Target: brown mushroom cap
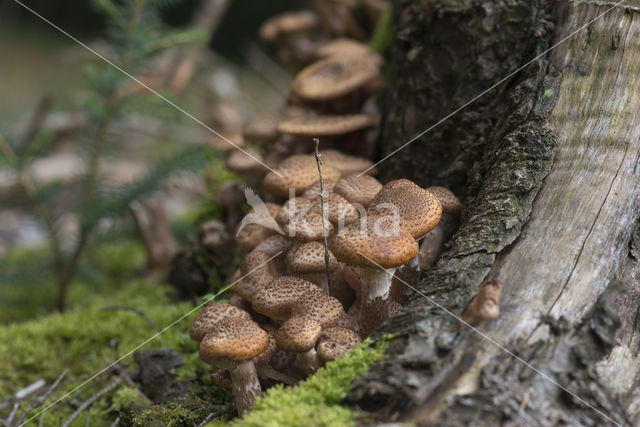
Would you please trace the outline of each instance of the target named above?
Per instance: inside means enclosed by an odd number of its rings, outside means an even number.
[[[313,241],[296,245],[286,254],[285,262],[290,273],[295,274],[301,274],[321,272],[325,272],[324,245],[317,241]],[[329,267],[330,271],[334,271],[339,267],[339,263],[333,254],[329,251]]]
[[[302,195],[303,198],[312,199],[320,195],[320,180],[316,180]],[[323,184],[324,192],[328,194],[333,191],[333,189],[337,182],[336,180],[328,180],[323,178]]]
[[[277,128],[276,130],[277,122],[271,115],[264,113],[257,113],[250,118],[243,128],[243,135],[244,139],[261,144],[270,142],[276,139],[277,135]]]
[[[233,151],[237,151],[238,147],[243,148],[247,145],[241,133],[227,133],[224,139],[218,136],[213,136],[210,141],[210,145],[214,148],[224,153],[229,153]]]
[[[319,289],[314,289],[306,292],[298,298],[292,307],[291,314],[292,317],[307,317],[318,322],[324,327],[337,321],[345,315],[344,310],[340,301],[326,294]]]
[[[315,55],[317,59],[321,59],[335,55],[350,56],[369,56],[379,68],[384,64],[384,59],[379,55],[370,49],[364,44],[353,39],[347,38],[337,38],[327,42],[317,49]]]
[[[241,275],[244,276],[239,282],[235,284],[235,293],[239,295],[246,300],[252,302],[256,293],[267,286],[270,282],[278,277],[278,272],[276,267],[272,262],[268,262],[270,258],[266,253],[254,250],[246,256],[241,265]]]
[[[208,331],[212,328],[215,323],[225,318],[242,318],[247,320],[251,320],[251,316],[245,311],[227,303],[217,302],[213,302],[205,305],[193,322],[190,328],[189,333],[192,340],[197,341],[201,341]]]
[[[251,221],[246,225],[236,234],[235,239],[238,245],[247,252],[251,251],[260,243],[268,237],[277,233],[277,231],[271,228],[259,224],[267,224],[278,216],[281,208],[279,205],[272,203],[264,203],[265,207],[267,208],[267,212],[261,212],[259,213],[252,209],[249,213],[246,214],[243,220],[251,215]],[[263,213],[265,217],[262,217]]]
[[[351,114],[347,115],[327,115],[307,117],[299,117],[286,120],[279,123],[277,128],[280,133],[304,137],[316,137],[344,135],[353,132],[375,126],[378,122],[377,116],[363,114]]]
[[[318,240],[322,240],[324,236],[323,231],[322,217],[319,213],[313,212],[307,212],[304,214],[299,215],[287,223],[283,228],[286,236],[293,239],[301,242],[305,242]],[[327,221],[325,224],[327,235],[332,234],[334,228],[331,222]]]
[[[269,337],[268,333],[261,329],[258,324],[250,320],[239,318],[226,318],[217,322],[202,340],[200,344],[199,355],[201,359],[207,363],[215,363],[218,361],[225,360],[237,362],[252,359],[260,355],[267,347],[269,343]]]
[[[303,212],[310,211],[311,206],[309,206],[311,202],[309,199],[302,197],[295,197],[291,198],[285,202],[275,219],[279,224],[284,225],[286,224]]]
[[[374,198],[383,186],[378,180],[368,175],[350,175],[338,181],[334,188],[334,192],[342,196],[351,203],[359,204],[366,208],[369,207]]]
[[[360,215],[356,207],[339,194],[335,193],[330,193],[325,197],[324,206],[325,218],[335,226],[343,225],[347,225],[356,221],[359,219]],[[319,196],[317,196],[313,202],[311,209],[311,211],[321,214],[322,210],[322,204]]]
[[[317,351],[320,358],[325,361],[331,361],[343,356],[353,348],[363,342],[357,333],[350,329],[339,327],[332,327],[324,330],[321,335],[317,348]]]
[[[254,251],[259,251],[265,253],[267,256],[272,257],[281,252],[287,252],[291,247],[292,243],[283,236],[279,234],[275,234],[267,238],[255,247]]]
[[[322,331],[322,327],[320,323],[312,319],[305,317],[292,317],[286,321],[278,331],[276,338],[277,345],[284,350],[299,353],[308,351],[315,347],[315,343],[320,336]]]
[[[373,166],[372,162],[365,158],[346,154],[336,150],[324,150],[322,153],[322,160],[328,165],[338,170],[344,176],[355,174],[359,174],[363,172],[370,175],[376,173],[377,171]]]
[[[239,173],[247,173],[251,172],[264,173],[268,170],[264,164],[262,156],[258,153],[250,149],[245,149],[245,151],[235,150],[230,153],[225,162],[227,168],[232,171]]]
[[[418,246],[414,238],[409,234],[401,229],[392,217],[369,215],[347,226],[336,235],[330,248],[338,260],[353,266],[363,266],[375,268],[379,268],[378,265],[384,268],[389,268],[401,266],[416,256],[418,252]]]
[[[278,167],[276,171],[280,174],[280,176],[272,171],[267,173],[263,181],[263,186],[265,190],[277,196],[284,197],[288,197],[291,188],[297,193],[302,193],[318,179],[318,172],[315,157],[311,155],[293,155],[284,160]],[[341,176],[339,171],[327,165],[323,165],[321,168],[324,179],[338,180]]]
[[[437,225],[442,215],[442,206],[436,197],[430,192],[407,180],[395,180],[385,185],[374,198],[368,210],[368,215],[398,215],[401,228],[412,235],[416,239],[423,237]]]
[[[451,214],[456,215],[460,214],[463,206],[459,199],[455,195],[452,191],[444,187],[438,186],[432,186],[425,189],[430,192],[437,197],[441,204],[443,213]]]
[[[306,67],[297,74],[292,83],[292,90],[294,94],[304,99],[312,101],[324,101],[339,98],[347,94],[354,92],[379,76],[380,72],[375,60],[368,56],[346,56],[334,55],[318,61]]]
[[[252,301],[252,306],[255,311],[278,320],[284,320],[290,317],[291,310],[292,306],[301,295],[310,290],[319,289],[316,285],[301,278],[290,276],[284,276],[270,282],[267,287],[257,292]]]
[[[312,30],[318,27],[320,23],[318,16],[315,12],[308,10],[288,12],[276,16],[269,19],[263,23],[259,30],[259,37],[265,43],[276,43],[281,39],[290,35],[307,32]]]

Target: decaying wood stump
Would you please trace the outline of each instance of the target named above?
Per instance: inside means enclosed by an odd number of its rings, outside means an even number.
[[[393,6],[398,33],[393,59],[394,75],[387,99],[381,143],[383,157],[536,57],[541,57],[379,165],[387,179],[406,176],[422,185],[446,185],[463,197],[466,208],[460,227],[436,265],[420,283],[419,290],[458,317],[485,278],[496,278],[502,288],[502,310],[499,319],[483,323],[477,328],[497,346],[421,296],[415,296],[403,312],[376,331],[397,336],[389,357],[356,381],[349,400],[380,420],[398,420],[447,425],[609,425],[640,425],[640,120],[640,0],[622,2],[577,0],[550,2],[538,0],[401,0]],[[537,372],[503,350],[500,345],[534,367]]]

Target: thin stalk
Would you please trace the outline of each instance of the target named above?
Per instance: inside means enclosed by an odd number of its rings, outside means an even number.
[[[321,216],[322,218],[322,229],[324,241],[324,256],[327,279],[327,288],[329,296],[332,296],[332,285],[330,267],[330,262],[327,231],[325,215],[325,197],[321,167],[323,163],[319,151],[319,141],[318,137],[313,139],[315,146],[315,157],[317,165],[319,177],[320,187]]]

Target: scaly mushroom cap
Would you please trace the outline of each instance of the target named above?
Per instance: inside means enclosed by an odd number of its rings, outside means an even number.
[[[390,301],[389,306],[389,317],[393,317],[400,313],[403,307],[401,304],[395,301]]]
[[[455,195],[452,191],[444,187],[438,186],[430,186],[426,190],[430,191],[433,195],[437,197],[441,204],[443,213],[455,215],[459,215],[461,211],[463,206],[459,199]]]
[[[264,164],[262,156],[258,153],[250,149],[245,149],[246,153],[240,150],[236,150],[230,153],[225,162],[227,168],[232,171],[239,173],[244,173],[253,172],[264,173],[268,170]]]
[[[407,180],[397,180],[386,184],[378,193],[373,200],[368,210],[368,215],[398,215],[401,228],[409,233],[416,239],[423,237],[437,225],[442,215],[442,206],[436,197],[430,192]]]
[[[268,143],[276,139],[277,135],[277,128],[276,130],[277,123],[271,115],[264,113],[259,113],[252,116],[243,128],[243,135],[244,139],[260,144]]]
[[[259,30],[259,38],[265,43],[275,43],[279,40],[292,34],[302,33],[310,31],[318,27],[320,23],[318,16],[315,12],[307,10],[300,11],[288,12],[276,16],[269,19],[263,23]]]
[[[295,240],[302,242],[314,241],[323,239],[323,230],[322,217],[319,213],[313,212],[307,212],[307,213],[299,215],[287,223],[283,228],[286,236]],[[326,221],[325,225],[326,229],[327,235],[331,235],[334,229],[334,227],[330,221]]]
[[[389,268],[401,266],[416,256],[418,252],[418,246],[414,238],[408,233],[401,229],[392,217],[369,215],[347,226],[336,235],[330,248],[338,260],[352,266],[364,266],[374,268],[379,268],[376,264],[384,268]]]
[[[383,187],[381,183],[376,179],[368,175],[350,175],[338,181],[334,188],[334,192],[342,196],[351,203],[359,204],[366,208],[368,208],[376,195]]]
[[[343,225],[347,225],[356,221],[359,219],[360,215],[356,207],[339,194],[334,193],[330,193],[325,197],[324,206],[325,218],[335,226]],[[311,211],[320,214],[322,210],[322,206],[320,196],[318,196],[314,199]]]
[[[334,55],[318,61],[306,67],[297,74],[292,84],[292,91],[301,98],[312,101],[324,101],[338,98],[356,91],[378,77],[380,73],[378,66],[373,58],[366,56],[344,56]]]
[[[256,323],[250,320],[239,318],[225,318],[216,323],[209,332],[205,335],[200,344],[199,355],[201,359],[207,363],[216,363],[217,361],[226,360],[237,362],[253,359],[261,354],[267,347],[269,343],[269,335]]]
[[[253,209],[243,217],[243,221],[246,219],[250,219],[249,223],[236,234],[235,239],[238,245],[247,252],[251,252],[256,246],[268,237],[277,233],[277,231],[273,229],[259,224],[269,224],[273,219],[277,217],[281,208],[279,205],[272,203],[265,203],[266,212],[257,212]]]
[[[324,150],[322,153],[322,160],[328,165],[338,170],[344,176],[360,173],[366,171],[366,174],[374,174],[378,172],[373,166],[372,162],[365,158],[346,154],[336,150]]]
[[[337,55],[346,56],[366,56],[372,59],[378,67],[382,67],[384,64],[384,60],[381,56],[374,52],[362,43],[350,38],[338,38],[329,41],[321,46],[317,49],[315,55],[317,59],[322,59],[328,57]]]
[[[213,136],[210,141],[210,145],[214,148],[224,153],[229,153],[238,149],[238,147],[243,148],[247,145],[241,133],[233,133],[231,134],[226,134],[224,139],[218,136]]]
[[[322,327],[320,323],[312,319],[305,317],[292,317],[285,322],[278,331],[276,338],[277,345],[285,351],[295,352],[299,353],[308,351],[315,347],[315,343],[320,336],[322,331]]]
[[[328,295],[319,289],[314,289],[306,292],[299,297],[292,306],[291,317],[306,317],[314,320],[318,322],[324,327],[337,321],[345,315],[343,307],[339,300]]]
[[[241,275],[242,279],[235,285],[235,293],[239,295],[246,300],[252,302],[255,294],[266,287],[270,282],[278,277],[278,272],[276,266],[271,262],[267,261],[271,258],[266,253],[258,251],[253,251],[246,256],[241,265]]]
[[[320,195],[320,180],[316,180],[302,195],[303,198],[312,199]],[[323,184],[324,190],[326,194],[331,193],[333,189],[337,182],[336,180],[327,180],[323,178]]]
[[[267,256],[272,257],[281,252],[287,252],[291,247],[292,243],[283,236],[279,234],[275,234],[267,238],[255,247],[254,251],[259,251],[265,253]]]
[[[193,322],[190,328],[189,333],[192,340],[197,341],[201,341],[206,334],[213,326],[217,322],[225,318],[242,318],[247,320],[251,320],[251,316],[245,311],[227,303],[213,302],[205,305]]]
[[[287,253],[285,261],[288,271],[292,274],[301,274],[323,272],[325,271],[324,249],[324,245],[317,241],[313,241],[296,245]],[[329,267],[330,271],[334,271],[339,267],[339,263],[333,254],[329,251]]]
[[[291,276],[283,276],[272,281],[263,289],[256,293],[252,301],[252,306],[255,311],[262,314],[278,320],[284,320],[290,317],[291,310],[292,306],[301,295],[310,290],[319,289],[317,285],[300,278]]]
[[[332,327],[324,330],[321,335],[317,348],[318,354],[321,359],[325,361],[331,361],[341,357],[347,353],[354,347],[360,344],[362,341],[357,333],[350,329],[339,327]]]
[[[275,219],[281,225],[285,225],[297,216],[302,212],[309,211],[311,207],[308,205],[312,202],[308,199],[303,197],[295,197],[286,201],[279,212]]]
[[[277,128],[280,133],[304,137],[312,137],[335,136],[343,135],[360,130],[369,128],[378,124],[378,116],[362,114],[351,114],[349,115],[327,115],[307,117],[299,117],[286,120],[279,123]]]
[[[272,171],[268,172],[263,181],[263,186],[266,191],[280,197],[288,197],[290,189],[300,194],[313,184],[318,178],[318,172],[315,157],[311,155],[293,155],[281,162],[276,171],[281,174],[280,176]],[[334,168],[324,164],[321,168],[324,179],[333,180],[338,180],[341,176],[340,172]]]

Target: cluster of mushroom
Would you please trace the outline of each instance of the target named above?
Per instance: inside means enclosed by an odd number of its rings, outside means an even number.
[[[277,382],[293,383],[313,373],[326,362],[342,356],[388,318],[401,309],[400,302],[393,299],[392,280],[397,268],[415,268],[419,252],[417,240],[436,230],[441,221],[444,206],[449,206],[446,198],[439,199],[432,192],[404,179],[396,180],[383,185],[370,175],[358,173],[370,166],[367,160],[330,152],[322,168],[325,187],[325,220],[330,249],[327,275],[317,166],[312,155],[295,155],[286,159],[277,170],[266,175],[264,188],[276,197],[291,191],[296,195],[281,205],[267,202],[263,211],[253,210],[246,215],[256,217],[237,234],[237,242],[248,253],[236,275],[237,282],[229,303],[213,303],[206,305],[191,327],[191,337],[200,343],[200,358],[223,369],[211,376],[218,384],[232,389],[240,413],[249,409],[264,386]],[[433,188],[436,193],[444,190]]]
[[[303,64],[314,60],[295,76],[282,121],[263,113],[253,116],[234,140],[243,150],[228,151],[226,166],[241,175],[265,203],[250,203],[254,208],[242,218],[240,207],[244,200],[242,186],[232,182],[221,188],[217,197],[227,207],[227,232],[235,232],[235,242],[246,254],[240,268],[233,274],[234,290],[228,302],[207,303],[190,328],[191,338],[200,343],[199,358],[220,368],[211,377],[219,386],[232,390],[240,414],[250,409],[264,388],[276,383],[292,384],[313,373],[325,363],[344,355],[383,322],[401,309],[406,286],[393,278],[404,270],[417,271],[422,264],[435,262],[443,242],[455,228],[461,205],[453,193],[441,187],[422,188],[404,178],[382,185],[375,177],[375,166],[369,160],[373,140],[368,133],[378,122],[372,95],[380,87],[383,59],[355,40],[341,39],[309,42],[308,33],[319,24],[317,16],[308,14],[297,28],[290,14],[267,22],[260,33],[280,42],[291,52],[300,52],[313,44],[313,51],[296,59]],[[312,137],[322,141],[321,166],[312,153]],[[208,238],[221,250],[225,240]],[[205,224],[209,233],[225,229]],[[318,169],[322,174],[323,197]],[[421,249],[417,240],[425,238]]]

